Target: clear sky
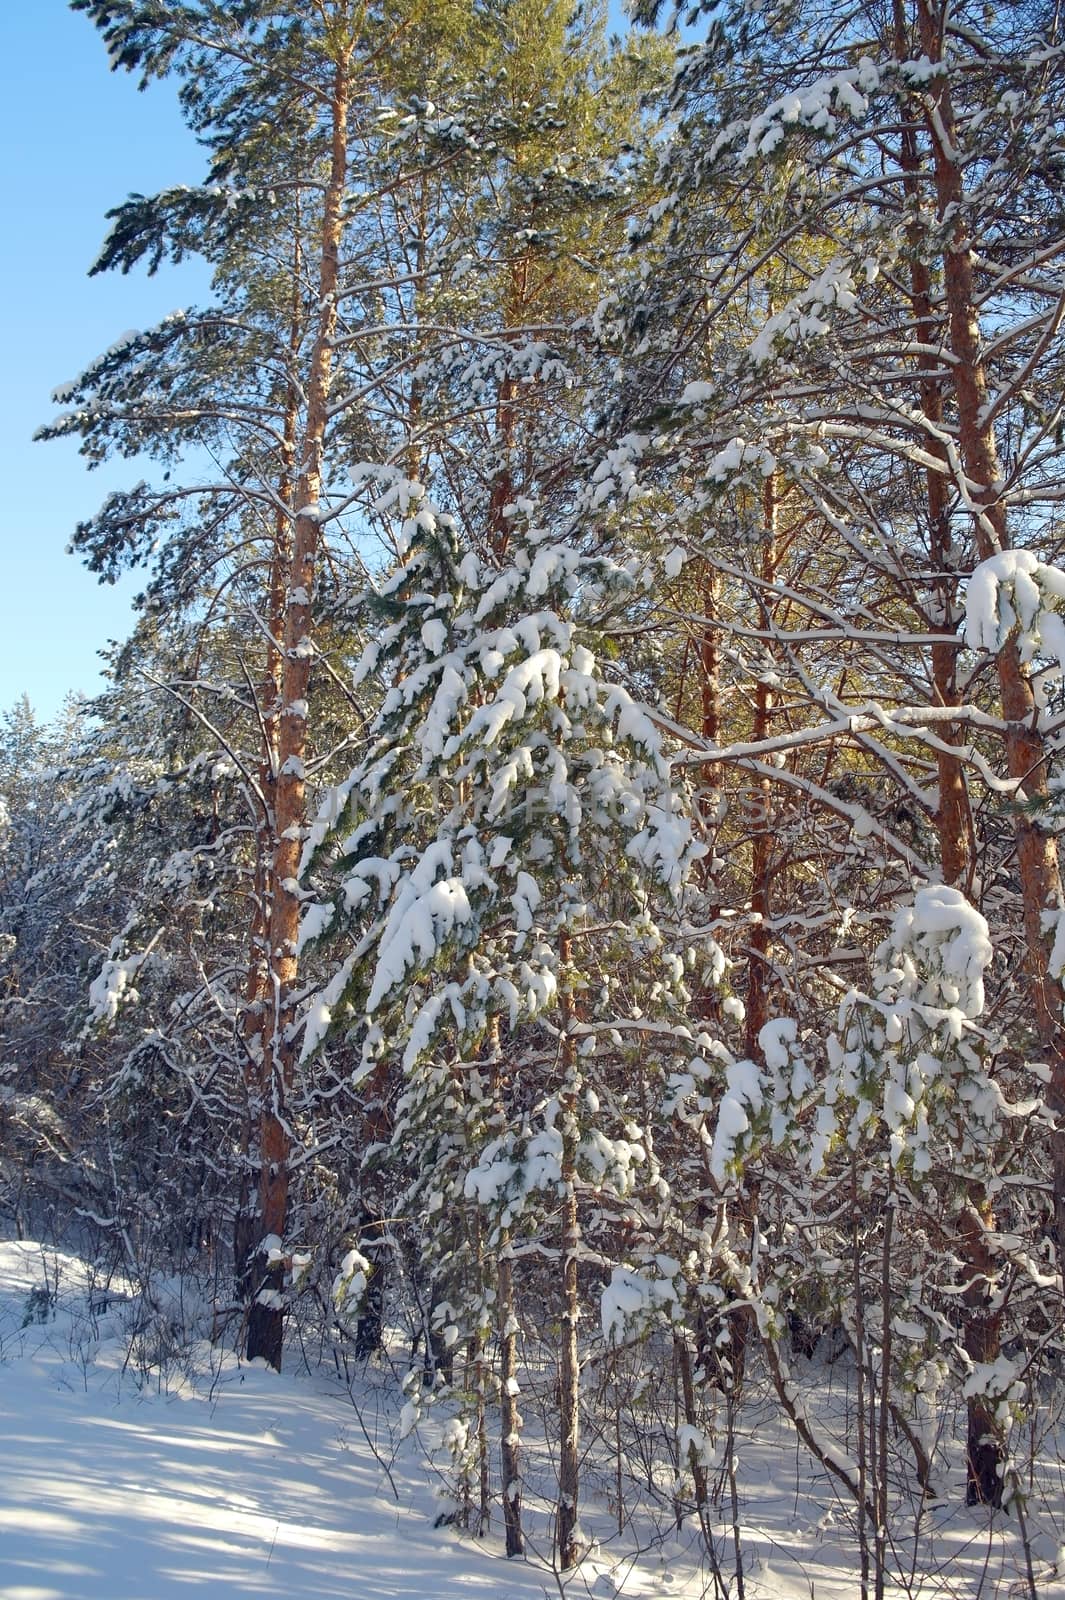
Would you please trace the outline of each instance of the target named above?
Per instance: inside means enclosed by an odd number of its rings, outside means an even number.
[[[110,638],[126,635],[134,581],[109,589],[64,552],[77,521],[93,513],[109,489],[147,475],[134,463],[115,463],[88,474],[73,441],[33,444],[32,432],[55,412],[50,394],[129,328],[150,326],[175,307],[205,298],[207,274],[195,264],[147,274],[86,276],[106,232],[105,212],[132,191],[151,192],[172,182],[198,182],[204,171],[203,156],[182,123],[172,88],[161,84],[140,95],[132,78],[110,73],[103,44],[86,17],[68,12],[66,0],[0,0],[0,214],[5,245],[0,254],[0,441],[4,508],[0,539],[0,709],[25,692],[42,718],[54,714],[69,689],[89,693],[100,687],[96,651]]]
[[[174,88],[164,82],[140,94],[130,76],[110,73],[102,41],[86,17],[69,12],[66,0],[0,0],[0,215],[5,243],[0,255],[0,472],[4,486],[0,545],[0,710],[25,693],[44,720],[54,715],[68,691],[91,693],[100,688],[98,649],[128,632],[136,577],[113,587],[103,586],[64,550],[78,521],[92,514],[110,489],[148,477],[149,467],[117,461],[89,474],[73,440],[32,444],[34,430],[56,412],[50,394],[129,329],[152,326],[172,309],[206,299],[208,275],[196,262],[147,274],[87,276],[107,229],[104,213],[132,192],[151,193],[172,183],[200,181],[206,168],[202,153],[181,120]],[[613,0],[610,14],[620,22],[620,5]]]

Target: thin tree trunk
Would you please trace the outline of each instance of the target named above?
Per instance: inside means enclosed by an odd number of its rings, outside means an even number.
[[[705,742],[718,743],[721,719],[720,679],[720,653],[715,625],[720,577],[712,568],[708,573],[703,588],[703,608],[705,620],[700,643],[701,689],[701,733]]]
[[[508,1558],[524,1553],[521,1505],[521,1461],[520,1438],[522,1420],[518,1406],[517,1371],[517,1322],[516,1317],[509,1235],[504,1230],[500,1240],[498,1266],[498,1300],[501,1397],[500,1406],[502,1430],[501,1449],[502,1488],[506,1551]]]
[[[557,1515],[557,1544],[561,1569],[568,1570],[577,1564],[580,1554],[578,1536],[579,1460],[579,1361],[577,1331],[579,1317],[577,1271],[580,1236],[575,1184],[573,1141],[565,1141],[562,1178],[565,1189],[562,1212],[563,1288],[562,1333],[559,1359],[560,1433],[559,1497]]]
[[[502,559],[509,545],[511,524],[504,511],[515,498],[513,454],[518,415],[518,387],[513,378],[507,375],[501,381],[497,400],[494,442],[498,463],[490,488],[488,511],[488,544],[497,559]],[[529,262],[521,259],[511,265],[504,311],[504,328],[520,326],[528,299],[529,283]]]
[[[889,1512],[888,1449],[888,1428],[892,1390],[891,1373],[893,1335],[891,1292],[891,1258],[897,1201],[893,1173],[889,1173],[889,1186],[884,1209],[884,1227],[881,1257],[880,1307],[881,1325],[881,1364],[878,1403],[876,1453],[876,1521],[874,1533],[875,1567],[875,1600],[884,1600],[887,1567]]]
[[[561,1570],[573,1569],[580,1557],[578,1531],[579,1469],[579,1436],[578,1263],[581,1240],[576,1187],[576,1055],[569,1030],[573,1015],[571,990],[571,941],[565,933],[560,940],[560,957],[564,1037],[562,1045],[563,1088],[560,1110],[563,1142],[561,1179],[563,1188],[561,1227],[563,1308],[559,1359],[560,1441],[559,1490],[556,1523],[556,1543]]]
[[[952,241],[943,258],[944,284],[961,459],[967,477],[975,487],[975,542],[981,560],[1009,547],[1006,512],[1000,497],[1002,477],[993,427],[986,421],[988,394],[971,252],[964,225],[964,184],[956,152],[955,118],[947,79],[937,79],[933,95],[935,114],[927,118],[939,216],[957,215]],[[1061,888],[1056,843],[1026,816],[1018,812],[1016,828],[1029,986],[1038,1039],[1052,1066],[1050,1102],[1061,1115],[1065,1110],[1065,1057],[1062,1052],[1060,991],[1049,975],[1042,914],[1059,906]],[[968,1279],[963,1301],[966,1312],[963,1344],[975,1363],[993,1363],[1000,1350],[1000,1319],[988,1306],[996,1266],[986,1239],[995,1222],[982,1188],[971,1183],[956,1232]],[[1008,769],[1030,800],[1047,794],[1045,750],[1034,724],[1035,699],[1015,641],[1010,639],[996,658],[1002,710],[1011,725],[1006,736]],[[987,1401],[977,1394],[967,1401],[967,1501],[1001,1504],[1003,1464],[1001,1430]],[[967,847],[961,843],[961,823],[941,793],[941,835],[945,881],[957,881],[965,873]],[[1065,1264],[1065,1131],[1052,1135],[1059,1258]],[[917,15],[922,48],[937,60],[942,42],[926,0],[920,0]]]
[[[851,1265],[854,1318],[856,1400],[857,1480],[856,1490],[860,1568],[860,1600],[869,1600],[870,1563],[867,1518],[869,1495],[870,1460],[867,1445],[865,1294],[862,1276],[859,1230],[860,1210],[856,1160],[852,1154],[850,1175],[851,1185]]]
[[[923,447],[942,464],[937,470],[929,466],[925,476],[936,611],[933,620],[951,639],[931,648],[933,693],[939,705],[958,704],[955,609],[957,578],[950,565],[951,535],[947,487],[949,464],[941,437],[944,421],[943,392],[937,379],[925,376],[920,385],[921,411],[932,426]],[[943,882],[965,886],[971,873],[971,819],[963,763],[948,750],[937,750],[938,804],[936,817]],[[901,160],[906,195],[915,216],[911,228],[911,295],[918,342],[927,349],[935,348],[940,337],[933,314],[930,272],[919,251],[922,234],[919,220],[921,163],[914,124],[908,122],[903,130]],[[999,1352],[985,1313],[986,1245],[966,1224],[967,1210],[956,1233],[956,1244],[971,1280],[965,1296],[964,1346],[973,1360],[993,1360]],[[998,1482],[998,1432],[989,1425],[986,1402],[978,1395],[967,1398],[968,1500],[984,1498],[981,1488]],[[895,50],[900,61],[909,55],[901,0],[894,0]],[[983,1200],[979,1185],[969,1185],[969,1204],[979,1208]],[[957,728],[947,724],[941,733],[945,744],[957,743]],[[971,1253],[974,1244],[979,1246],[978,1258]]]
[[[681,1384],[681,1396],[687,1427],[695,1429],[698,1425],[691,1357],[684,1335],[678,1334],[674,1341]],[[701,1513],[705,1510],[708,1499],[708,1486],[705,1466],[695,1447],[692,1443],[689,1448],[689,1467],[692,1474],[696,1508]]]
[[[490,1523],[490,1465],[487,1428],[487,1414],[489,1375],[488,1328],[478,1318],[478,1326],[471,1342],[473,1349],[473,1387],[475,1398],[475,1434],[477,1450],[478,1510],[475,1533],[480,1538],[487,1534]],[[473,1219],[474,1245],[478,1283],[482,1291],[485,1284],[485,1258],[482,1217],[475,1208]]]
[[[268,802],[256,816],[252,918],[249,937],[249,961],[241,1023],[244,1058],[244,1120],[241,1132],[241,1181],[234,1231],[234,1261],[239,1291],[246,1304],[252,1292],[253,1254],[257,1240],[257,1220],[251,1202],[253,1140],[262,1120],[265,1087],[263,1048],[264,1010],[270,988],[270,925],[273,894],[272,865],[276,832],[273,802],[278,769],[282,664],[281,640],[284,626],[285,577],[290,559],[292,503],[299,404],[294,377],[301,335],[300,294],[301,255],[298,231],[294,242],[293,287],[288,350],[290,377],[283,425],[280,481],[269,572],[265,620],[268,634],[258,691],[262,743],[258,775],[260,792]]]
[[[373,1267],[356,1326],[355,1355],[365,1360],[382,1347],[386,1296],[385,1283],[392,1257],[388,1225],[380,1192],[381,1179],[370,1180],[364,1170],[360,1177],[361,1214],[360,1219],[359,1248]],[[387,1143],[392,1133],[388,1102],[389,1060],[385,1058],[376,1065],[362,1086],[358,1135],[362,1152]]]
[[[771,888],[774,848],[772,825],[772,788],[769,779],[761,779],[754,792],[751,820],[754,831],[752,840],[751,927],[748,939],[748,967],[745,1046],[747,1056],[757,1060],[760,1049],[759,1036],[767,1021],[770,986],[769,955],[770,946]],[[762,594],[767,595],[776,576],[777,560],[777,497],[775,480],[771,475],[766,481],[763,492],[764,540],[760,573],[765,583]],[[755,686],[755,706],[751,740],[756,743],[769,737],[774,701],[772,689],[761,675]],[[772,620],[769,603],[764,601],[766,625]]]
[[[496,1311],[500,1366],[501,1474],[506,1553],[508,1558],[524,1553],[521,1510],[521,1449],[520,1440],[522,1421],[518,1406],[517,1357],[518,1324],[516,1314],[513,1267],[509,1229],[500,1228],[497,1250],[497,1284]],[[496,1133],[501,1136],[507,1126],[499,1015],[492,1018],[488,1032],[492,1058],[493,1125]]]
[[[959,1219],[958,1234],[962,1242],[965,1265],[970,1276],[963,1295],[966,1314],[964,1346],[969,1357],[977,1364],[991,1364],[1000,1353],[1001,1315],[992,1306],[992,1288],[998,1266],[988,1244],[988,1232],[994,1228],[994,1218],[988,1201],[972,1187],[969,1194],[969,1202]],[[982,1395],[970,1397],[967,1403],[967,1504],[1001,1505],[1003,1486],[1003,1459],[1002,1428],[989,1401]]]
[[[943,706],[959,704],[956,680],[957,654],[957,621],[955,613],[958,579],[951,560],[952,544],[948,489],[949,464],[943,439],[944,413],[942,385],[937,376],[925,373],[919,381],[920,408],[930,427],[921,441],[923,450],[940,464],[924,471],[934,600],[930,624],[944,633],[944,643],[931,646],[931,667],[935,703]],[[933,310],[931,273],[922,253],[924,234],[920,219],[922,163],[914,124],[906,118],[901,134],[900,153],[904,193],[913,217],[907,231],[910,248],[910,295],[917,343],[930,351],[940,343],[940,329]],[[970,864],[971,819],[963,764],[950,750],[936,750],[938,789],[937,823],[944,883],[964,884]],[[894,44],[897,59],[904,60],[910,56],[902,0],[893,0]],[[940,734],[944,744],[957,744],[957,727],[947,723]],[[927,367],[927,357],[918,357],[922,367]]]

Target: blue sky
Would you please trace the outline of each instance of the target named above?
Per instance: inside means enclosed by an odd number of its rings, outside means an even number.
[[[0,293],[3,376],[0,382],[0,461],[6,510],[0,532],[0,710],[26,691],[41,717],[54,715],[67,691],[92,692],[100,686],[96,652],[108,639],[128,632],[128,599],[138,585],[101,586],[64,550],[77,521],[94,511],[109,489],[145,475],[135,464],[115,463],[88,474],[73,442],[30,443],[35,428],[54,413],[50,394],[129,328],[149,326],[176,306],[204,297],[206,276],[195,264],[157,274],[86,276],[107,229],[105,212],[132,191],[150,192],[172,182],[199,180],[203,157],[181,121],[173,91],[163,84],[140,95],[130,78],[109,73],[103,44],[86,17],[69,13],[65,0],[0,0],[0,209],[6,246],[0,256]]]
[[[176,307],[205,299],[207,275],[195,262],[146,274],[87,276],[107,229],[104,213],[134,191],[150,193],[171,183],[200,181],[205,168],[203,156],[181,119],[173,87],[161,83],[140,94],[129,76],[109,73],[104,45],[86,17],[69,12],[66,0],[0,0],[0,216],[7,246],[0,254],[0,337],[3,359],[0,387],[0,462],[6,510],[0,532],[0,711],[26,692],[41,718],[54,716],[68,691],[92,693],[101,687],[98,652],[108,639],[126,636],[136,579],[102,587],[65,549],[77,522],[94,512],[109,490],[148,475],[148,468],[118,461],[89,474],[73,440],[32,444],[34,430],[56,412],[50,395],[129,329],[150,326]]]

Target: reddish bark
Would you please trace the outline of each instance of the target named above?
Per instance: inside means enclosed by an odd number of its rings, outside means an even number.
[[[300,903],[296,885],[305,820],[306,707],[313,661],[313,597],[320,532],[318,509],[322,485],[322,458],[331,383],[343,204],[346,184],[350,65],[353,41],[338,49],[331,102],[331,162],[323,209],[318,305],[319,320],[311,358],[284,614],[270,917],[270,988],[263,1009],[262,1051],[263,1089],[260,1129],[259,1239],[285,1238],[289,1190],[289,1156],[293,1138],[290,1107],[296,1057],[294,1000]],[[280,1368],[283,1342],[283,1261],[265,1269],[248,1317],[247,1353]]]
[[[1002,498],[1003,480],[994,430],[988,411],[989,388],[983,355],[972,246],[967,233],[964,181],[949,80],[945,75],[929,81],[926,128],[933,159],[934,187],[939,218],[954,217],[952,237],[943,257],[943,278],[960,457],[970,489],[978,554],[984,560],[1009,546],[1006,508]],[[1017,809],[1015,827],[1026,949],[1027,979],[1036,1037],[1052,1073],[1047,1100],[1063,1126],[1051,1136],[1059,1262],[1065,1267],[1065,1041],[1062,1034],[1062,991],[1049,971],[1049,953],[1042,919],[1060,905],[1061,883],[1056,841],[1024,810]],[[1038,802],[1049,794],[1044,742],[1036,728],[1035,698],[1015,640],[1010,639],[996,657],[1002,713],[1009,725],[1006,737],[1007,767],[1021,797]],[[919,0],[917,12],[921,46],[933,61],[940,56],[940,29],[928,0]]]

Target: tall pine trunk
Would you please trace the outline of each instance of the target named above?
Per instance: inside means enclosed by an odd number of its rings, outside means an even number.
[[[285,609],[269,930],[270,986],[264,1007],[262,1039],[263,1091],[260,1126],[259,1249],[271,1238],[282,1241],[275,1261],[262,1260],[256,1276],[259,1285],[249,1312],[246,1354],[280,1368],[283,1344],[284,1244],[288,1217],[290,1153],[294,1138],[291,1103],[296,1056],[295,993],[300,905],[297,878],[305,824],[305,760],[308,752],[306,711],[313,660],[313,606],[316,565],[320,536],[319,505],[322,486],[322,459],[331,383],[343,205],[346,186],[350,68],[353,40],[338,45],[330,109],[331,154],[322,221],[317,326],[307,385],[307,414],[301,448]]]
[[[518,1405],[518,1335],[510,1229],[501,1227],[496,1248],[496,1327],[499,1349],[501,1443],[500,1448],[504,1525],[507,1557],[524,1553],[521,1507],[521,1417]],[[508,1124],[505,1097],[506,1086],[503,1072],[500,1019],[495,1015],[490,1022],[489,1041],[492,1058],[491,1077],[493,1104],[493,1126],[496,1136],[503,1136]]]
[[[951,92],[946,76],[931,85],[932,114],[926,117],[939,219],[955,218],[949,244],[943,255],[943,282],[951,363],[950,369],[962,465],[973,491],[975,543],[981,561],[1010,546],[1006,509],[1001,498],[1003,480],[991,413],[972,254],[965,221],[965,193]],[[1059,906],[1061,887],[1056,844],[1031,818],[1018,810],[1015,826],[1026,948],[1027,978],[1038,1040],[1052,1067],[1051,1103],[1065,1111],[1065,1056],[1062,1049],[1060,988],[1050,975],[1043,916]],[[966,1310],[965,1347],[973,1362],[990,1363],[998,1356],[1000,1318],[990,1308],[997,1263],[987,1241],[995,1220],[980,1184],[972,1183],[957,1225],[968,1278],[963,1299]],[[1008,640],[996,661],[1002,711],[1009,725],[1006,736],[1007,770],[1029,802],[1047,795],[1046,751],[1035,727],[1035,698],[1015,640]],[[968,1500],[996,1505],[1001,1502],[1002,1431],[988,1402],[978,1395],[968,1402]],[[1065,1261],[1065,1131],[1054,1137],[1055,1200],[1060,1254]],[[960,820],[943,810],[944,875],[961,876],[965,856],[959,840]],[[942,37],[928,0],[919,0],[917,11],[920,44],[934,62],[941,56]]]

